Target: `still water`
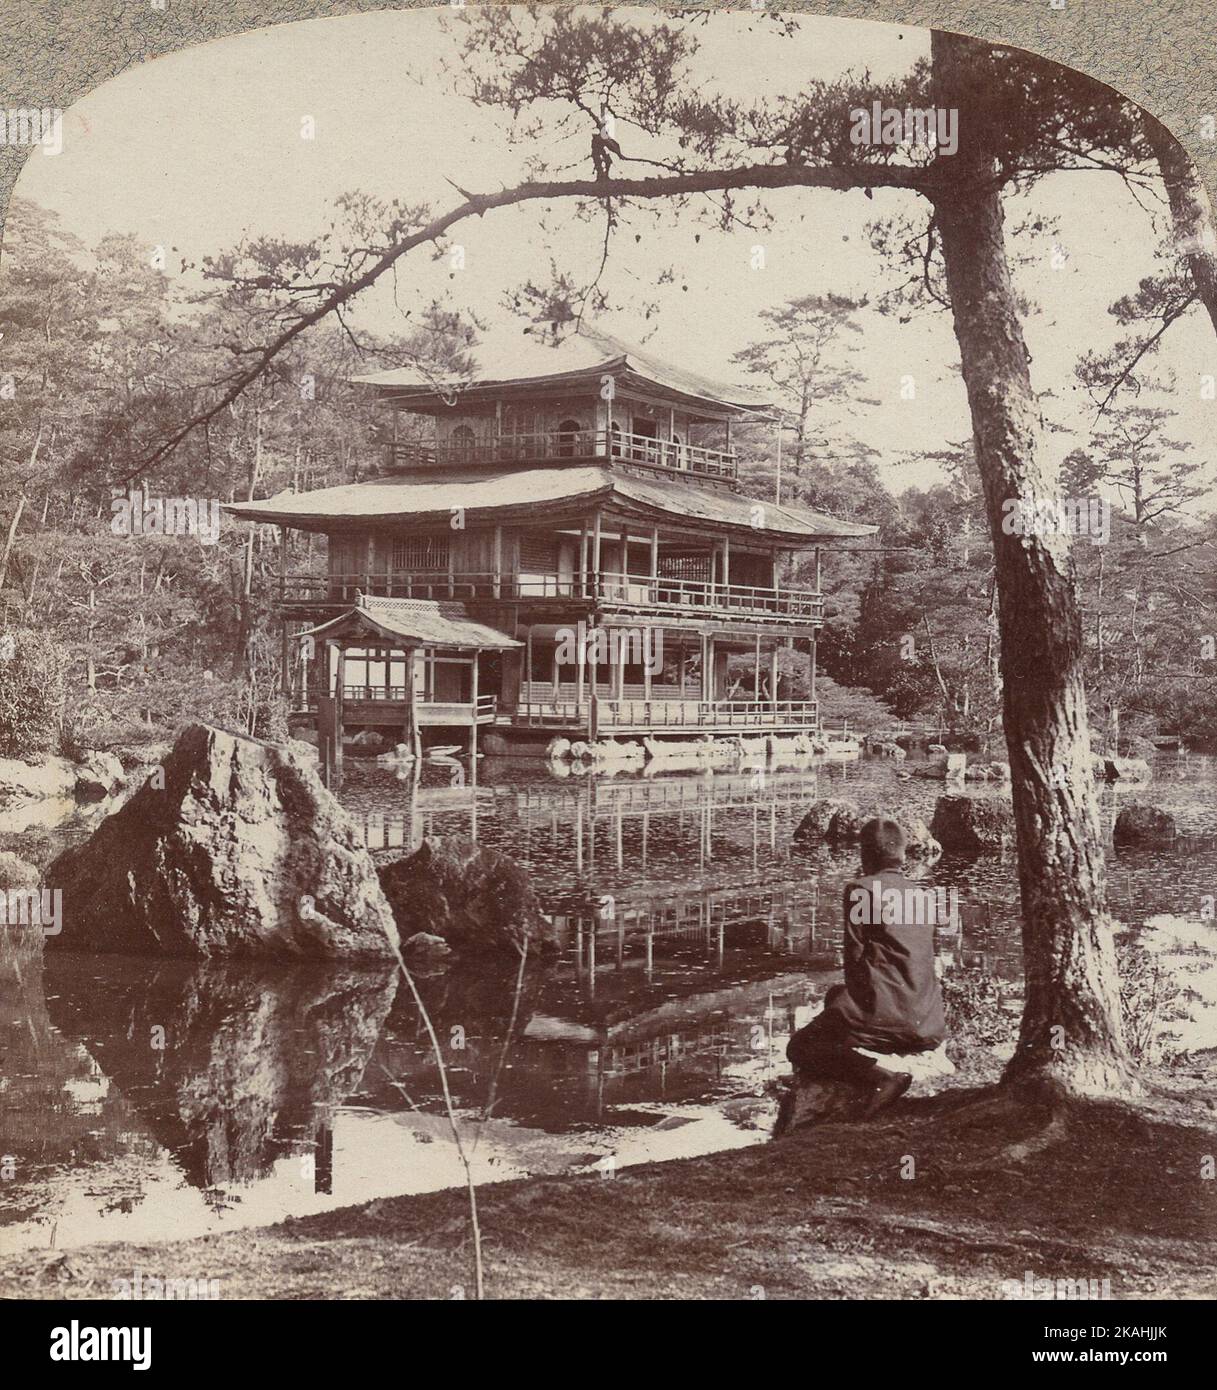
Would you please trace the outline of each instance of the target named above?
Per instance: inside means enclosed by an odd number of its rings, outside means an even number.
[[[854,851],[791,847],[791,832],[814,797],[853,796],[867,810],[903,807],[930,819],[940,782],[898,779],[895,764],[881,760],[722,772],[558,776],[534,762],[484,759],[471,786],[459,764],[426,764],[419,779],[350,759],[342,795],[374,852],[413,845],[424,835],[471,835],[526,864],[566,943],[559,960],[518,980],[514,967],[440,969],[417,982],[442,1044],[467,1150],[479,1181],[583,1171],[609,1173],[619,1166],[761,1143],[774,1118],[766,1083],[785,1072],[785,1042],[839,974],[841,884],[856,867]],[[46,960],[0,935],[0,1158],[12,1175],[0,1184],[0,1250],[68,1247],[97,1240],[156,1241],[260,1224],[383,1196],[435,1190],[464,1180],[427,1035],[409,990],[390,972],[53,955]],[[1109,856],[1112,915],[1184,963],[1214,946],[1204,899],[1217,891],[1217,849],[1211,844],[1184,853],[1128,852]],[[1014,866],[1011,855],[941,859],[925,882],[959,890],[960,925],[937,933],[944,970],[986,973],[1017,998],[1020,971]],[[1101,793],[1107,830],[1122,798],[1137,795],[1174,811],[1185,831],[1217,833],[1217,772],[1211,759],[1160,758],[1153,787]],[[55,846],[87,834],[95,819],[64,827]]]

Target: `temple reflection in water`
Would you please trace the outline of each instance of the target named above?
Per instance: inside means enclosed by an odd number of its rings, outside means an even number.
[[[426,835],[467,835],[510,854],[528,869],[563,941],[558,958],[526,970],[517,995],[516,966],[453,965],[418,977],[419,989],[442,1045],[449,1086],[463,1120],[477,1135],[480,1179],[576,1170],[608,1154],[627,1163],[757,1141],[767,1130],[767,1085],[785,1071],[785,1040],[839,975],[842,885],[855,867],[853,851],[791,850],[791,834],[808,801],[867,775],[865,768],[751,770],[554,779],[533,766],[488,763],[465,785],[455,768],[432,763],[407,778],[349,759],[343,795],[373,852],[411,848]],[[390,1192],[429,1190],[462,1180],[444,1115],[439,1072],[418,1007],[392,974],[259,964],[60,957],[4,971],[5,1035],[24,1038],[0,1105],[0,1152],[39,1150],[5,1194],[25,1241],[128,1237],[165,1220],[194,1232],[325,1208]],[[938,933],[946,964],[1015,979],[1018,961],[1008,865],[960,868],[965,903],[958,926]]]

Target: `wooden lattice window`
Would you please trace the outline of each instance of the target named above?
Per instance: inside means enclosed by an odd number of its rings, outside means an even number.
[[[712,578],[712,556],[708,554],[669,554],[660,554],[658,570],[661,577],[703,582],[710,582]]]
[[[450,554],[449,537],[442,535],[417,535],[394,539],[392,547],[392,569],[396,572],[412,573],[435,572],[444,572],[448,571]]]

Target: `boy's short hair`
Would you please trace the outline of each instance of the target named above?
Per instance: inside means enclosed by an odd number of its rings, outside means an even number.
[[[867,821],[860,829],[860,851],[862,859],[867,862],[890,867],[902,867],[907,847],[907,837],[902,827],[895,820],[879,817]]]

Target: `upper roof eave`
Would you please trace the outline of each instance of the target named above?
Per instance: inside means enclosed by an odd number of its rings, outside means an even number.
[[[679,520],[686,528],[763,537],[796,548],[834,540],[874,536],[878,527],[844,520],[796,506],[774,504],[697,486],[683,479],[641,478],[595,466],[569,469],[522,469],[464,475],[452,470],[439,470],[407,479],[373,480],[301,494],[285,494],[255,502],[226,504],[224,510],[239,519],[278,524],[313,532],[365,531],[399,525],[448,524],[455,512],[462,512],[467,526],[471,521],[545,517],[551,521],[576,520],[598,506],[652,521]]]
[[[627,373],[641,381],[650,393],[722,416],[762,415],[772,409],[772,403],[755,393],[704,377],[700,374],[665,363],[645,351],[597,330],[586,328],[572,334],[555,346],[539,343],[535,338],[505,346],[490,344],[474,349],[481,359],[480,370],[471,380],[423,381],[406,368],[352,377],[353,381],[370,386],[392,402],[421,409],[424,405],[451,408],[457,400],[488,397],[495,393],[543,390],[585,383],[599,391],[601,376]],[[520,363],[530,359],[535,370],[519,371]],[[563,356],[572,364],[552,371]]]

